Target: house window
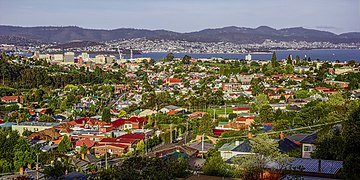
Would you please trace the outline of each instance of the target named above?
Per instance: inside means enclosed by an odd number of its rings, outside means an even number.
[[[304,148],[304,152],[311,152],[312,150],[311,146],[309,146],[305,145]]]

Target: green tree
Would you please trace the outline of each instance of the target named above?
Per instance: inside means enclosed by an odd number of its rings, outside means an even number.
[[[168,53],[165,58],[166,61],[173,61],[174,59],[174,54],[172,53]]]
[[[135,151],[139,153],[144,154],[145,152],[145,144],[143,140],[141,140],[136,146],[136,147]]]
[[[237,114],[233,113],[230,113],[229,115],[229,119],[231,119],[231,120],[237,117]]]
[[[185,55],[182,59],[182,63],[185,64],[190,64],[191,56]]]
[[[86,145],[87,144],[83,143],[80,149],[80,154],[87,154],[88,149],[89,150]]]
[[[347,63],[348,66],[355,66],[356,65],[356,61],[354,60],[349,60]]]
[[[277,62],[277,58],[275,50],[272,55],[271,62],[272,67],[274,67],[274,68],[279,66],[279,63]]]
[[[58,151],[64,153],[70,151],[72,149],[72,145],[70,140],[68,136],[66,135],[64,135],[61,140],[58,147]]]
[[[110,108],[106,107],[103,109],[102,116],[102,121],[107,122],[111,122],[111,119]]]
[[[279,119],[281,120],[276,120],[273,125],[273,130],[276,131],[283,130],[287,130],[289,129],[291,124],[290,123],[289,121],[284,119]]]
[[[269,101],[267,95],[263,94],[258,94],[255,98],[255,100],[252,106],[252,111],[255,112],[259,112],[261,108],[265,105],[268,105],[269,103]]]
[[[254,153],[247,156],[242,157],[236,160],[236,174],[240,174],[244,179],[262,179],[262,173],[264,172],[265,168],[268,163],[276,163],[279,165],[279,169],[270,169],[270,171],[280,172],[284,170],[286,166],[290,163],[291,159],[287,154],[283,154],[279,151],[278,147],[278,143],[270,139],[269,139],[267,135],[258,135],[250,142],[252,147],[251,152]]]
[[[293,64],[291,55],[289,53],[287,60],[287,64],[293,65],[291,64]]]
[[[232,176],[232,170],[231,166],[226,163],[222,158],[219,151],[215,150],[210,150],[212,151],[209,151],[206,161],[202,169],[204,174],[207,175],[211,176],[230,177]]]
[[[121,110],[118,114],[118,118],[126,117],[127,114],[125,110]]]
[[[360,150],[360,108],[358,108],[353,112],[351,113],[350,117],[346,120],[344,121],[342,129],[343,129],[343,135],[344,141],[343,146],[344,150],[343,152],[346,156],[344,160],[344,166],[343,171],[347,179],[360,179],[360,153],[359,148]]]
[[[286,64],[285,66],[285,70],[287,74],[293,74],[294,73],[294,69],[293,65],[289,64]]]

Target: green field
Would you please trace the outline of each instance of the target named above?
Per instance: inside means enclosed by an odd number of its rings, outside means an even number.
[[[214,109],[215,111],[215,113],[216,115],[225,114],[225,108],[210,108],[206,109],[195,109],[191,111],[194,112],[198,111],[203,112],[207,112],[211,115],[215,114],[214,113]],[[227,109],[226,107],[226,113],[228,114],[233,113],[233,109],[232,107],[228,107]]]

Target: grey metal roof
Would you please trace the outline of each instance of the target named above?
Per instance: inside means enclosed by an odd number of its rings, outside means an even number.
[[[315,173],[330,174],[334,175],[338,173],[341,168],[342,170],[343,166],[343,161],[325,160],[315,159],[299,158],[295,158],[294,161],[291,162],[291,166],[294,167],[298,167],[300,166],[304,168],[303,171],[304,172]],[[319,168],[320,166],[320,170]]]
[[[238,146],[233,149],[232,151],[241,152],[251,152],[251,148],[252,150],[251,144],[249,140],[244,140],[246,141],[241,142]]]
[[[312,134],[311,134],[307,136],[302,140],[301,139],[301,143],[314,144],[317,138],[317,132]]]
[[[288,138],[290,140],[299,142],[303,140],[303,139],[309,135],[310,134],[297,134],[289,136],[285,137]]]
[[[199,151],[202,151],[202,143],[200,142],[196,142],[189,145],[189,146]],[[206,152],[211,149],[214,149],[214,145],[206,142],[204,142],[204,151]]]

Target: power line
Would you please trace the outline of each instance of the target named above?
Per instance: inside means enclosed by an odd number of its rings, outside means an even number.
[[[337,121],[335,122],[327,123],[315,125],[311,126],[303,127],[292,129],[277,131],[268,132],[257,134],[257,135],[268,134],[266,135],[277,134],[283,132],[288,132],[300,130],[306,129],[310,129],[315,127],[319,127],[327,125],[336,124],[341,122],[343,121]],[[241,138],[245,138],[248,136],[234,136],[232,137],[223,137],[225,138],[220,137],[217,139],[226,139]],[[255,136],[256,136],[256,135],[252,135]]]

